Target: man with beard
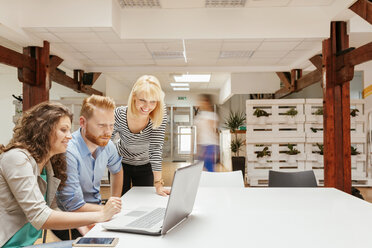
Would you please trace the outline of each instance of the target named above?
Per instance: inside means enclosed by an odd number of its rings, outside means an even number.
[[[113,131],[115,120],[114,115],[115,103],[111,98],[101,96],[93,95],[83,100],[79,121],[81,128],[72,134],[72,138],[69,142],[66,154],[67,166],[67,175],[66,186],[56,194],[58,207],[63,211],[86,212],[102,211],[103,207],[101,204],[100,185],[101,181],[107,167],[111,175],[111,193],[112,197],[121,197],[123,178],[123,173],[121,163],[121,157],[119,156],[115,146],[110,139]],[[66,230],[58,231],[53,231],[59,238],[63,240],[71,238],[74,239],[86,233],[90,229],[87,227],[83,227],[70,233]]]

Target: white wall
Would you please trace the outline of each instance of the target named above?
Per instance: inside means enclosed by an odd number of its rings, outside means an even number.
[[[234,94],[247,94],[268,93],[273,93],[280,89],[280,81],[278,77],[275,72],[253,72],[249,73],[231,73],[231,92]]]
[[[231,76],[224,84],[221,89],[219,93],[219,104],[223,104],[232,96],[231,87]]]
[[[22,84],[18,81],[17,76],[17,69],[10,69],[10,71],[5,73],[0,74],[0,114],[1,118],[0,129],[0,144],[6,145],[10,140],[12,136],[12,131],[14,127],[13,118],[14,113],[15,115],[15,107],[13,104],[13,100],[16,100],[12,96],[12,94],[18,96],[22,94]]]
[[[198,98],[199,92],[176,92],[172,91],[174,92],[165,92],[165,102],[167,106],[197,106],[198,104]],[[218,98],[218,93],[216,92],[209,92],[206,94],[210,94],[215,96],[214,99],[216,103]],[[186,96],[186,100],[178,100],[178,97],[183,97]]]
[[[112,97],[115,100],[116,104],[125,105],[127,104],[128,99],[131,89],[130,89],[119,82],[115,79],[109,76],[106,76],[106,96]]]

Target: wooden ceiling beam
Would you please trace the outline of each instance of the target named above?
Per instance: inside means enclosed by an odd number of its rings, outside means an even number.
[[[276,73],[278,76],[280,80],[284,85],[285,88],[289,90],[291,89],[291,85],[290,74],[287,72],[276,72]]]
[[[51,55],[49,61],[50,61],[49,68],[50,72],[54,71],[63,61],[63,59],[55,55]]]
[[[79,85],[78,81],[77,81],[70,77],[60,70],[57,69],[50,73],[51,79],[51,80],[71,89],[72,89],[77,92],[81,93],[85,93],[90,95],[94,94],[99,95],[103,95],[103,93],[99,91],[92,88],[93,87],[83,85]],[[75,70],[74,73],[75,75]]]
[[[323,63],[322,60],[322,56],[323,55],[320,54],[316,55],[309,59],[314,66],[320,71],[322,71],[323,64],[321,63]]]
[[[368,0],[359,0],[353,4],[350,8],[350,9],[364,19],[371,24],[372,24],[372,2]]]
[[[284,87],[280,89],[274,93],[275,99],[283,98],[284,97],[291,94],[292,92],[287,89]]]
[[[321,80],[322,72],[317,69],[305,75],[296,81],[296,92],[300,91],[305,88],[313,84],[320,82]]]
[[[36,59],[33,58],[24,54],[22,54],[12,50],[0,45],[0,63],[6,64],[6,65],[15,67],[20,68],[27,68],[34,72],[36,71]]]

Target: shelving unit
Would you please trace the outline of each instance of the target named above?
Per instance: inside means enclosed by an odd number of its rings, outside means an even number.
[[[281,100],[249,100],[246,102],[247,116],[247,131],[246,135],[247,151],[247,180],[251,186],[266,186],[268,183],[268,171],[273,170],[287,172],[292,172],[306,170],[313,170],[316,176],[319,185],[323,185],[324,179],[324,174],[323,155],[319,154],[319,149],[317,144],[323,144],[323,115],[315,115],[314,113],[323,106],[322,99],[285,99]],[[366,117],[364,111],[364,100],[351,100],[351,109],[357,108],[359,111],[357,117],[351,117],[351,143],[362,154],[356,155],[351,157],[352,180],[353,186],[372,186],[372,181],[367,176],[366,149]],[[287,148],[285,147],[287,143],[293,144],[300,152],[296,157],[296,163],[291,162],[289,155],[283,153]],[[259,162],[256,156],[257,152],[263,149],[264,146],[268,146],[271,152],[271,156],[267,158],[265,163]],[[270,116],[257,118],[253,114],[256,108],[264,109]],[[296,117],[291,117],[282,115],[291,108],[295,108],[298,112]],[[258,120],[266,117],[265,121]]]

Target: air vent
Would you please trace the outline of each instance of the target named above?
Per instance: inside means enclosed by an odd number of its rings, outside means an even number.
[[[183,53],[182,51],[156,51],[152,52],[153,59],[171,59],[184,58]]]
[[[118,0],[119,4],[120,4],[121,8],[160,8],[160,1],[158,0]]]
[[[221,51],[219,57],[220,59],[235,58],[249,58],[253,55],[254,51]]]
[[[206,0],[205,6],[207,7],[214,8],[240,8],[245,6],[245,4],[246,0]]]

